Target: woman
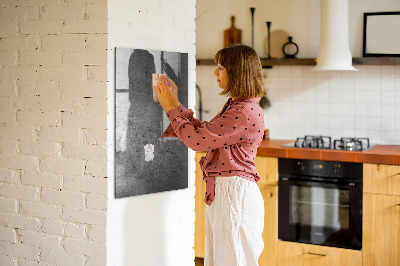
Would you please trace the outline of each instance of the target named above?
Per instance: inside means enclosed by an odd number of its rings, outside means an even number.
[[[155,90],[160,103],[171,123],[162,137],[178,137],[190,148],[196,151],[208,151],[206,156],[201,158],[200,165],[206,185],[205,203],[207,204],[205,216],[206,222],[206,238],[205,265],[226,266],[237,266],[258,265],[258,259],[263,249],[262,233],[264,225],[264,205],[262,196],[256,183],[260,178],[254,162],[257,150],[263,138],[264,128],[264,117],[262,108],[258,104],[260,98],[266,94],[263,84],[262,68],[259,58],[253,49],[244,45],[235,45],[218,51],[215,56],[215,61],[218,65],[214,73],[220,88],[224,90],[219,95],[226,95],[230,97],[221,111],[210,122],[203,122],[193,117],[193,111],[187,109],[180,104],[177,98],[177,87],[169,78],[162,78]]]

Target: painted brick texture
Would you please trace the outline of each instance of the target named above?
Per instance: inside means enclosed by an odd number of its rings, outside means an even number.
[[[1,0],[0,5],[0,215],[0,265],[106,265],[107,170],[106,126],[107,112],[107,48],[108,38],[107,19],[107,0]]]

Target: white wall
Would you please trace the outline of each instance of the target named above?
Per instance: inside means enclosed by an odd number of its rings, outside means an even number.
[[[333,72],[314,72],[310,66],[276,66],[264,71],[267,77],[266,84],[272,107],[265,112],[266,127],[270,129],[271,137],[277,139],[292,139],[308,134],[324,134],[335,138],[346,137],[369,137],[373,143],[388,144],[400,144],[400,66],[365,66],[356,66],[360,72],[339,71]],[[222,30],[229,27],[229,17],[233,14],[237,15],[238,28],[247,29],[247,37],[242,41],[246,44],[250,44],[250,15],[249,6],[256,6],[256,15],[265,12],[265,19],[259,22],[265,29],[264,33],[256,30],[255,48],[261,57],[266,56],[262,44],[266,34],[265,20],[271,20],[274,27],[282,27],[284,31],[298,33],[293,35],[300,48],[299,57],[317,57],[319,42],[319,1],[294,1],[290,0],[280,1],[226,1],[219,2],[222,8],[216,9],[217,5],[212,1],[200,1],[197,6],[197,53],[199,58],[213,58],[214,53],[222,47]],[[400,2],[391,0],[373,1],[349,0],[350,17],[349,18],[350,46],[354,57],[362,56],[362,12],[385,11],[400,10]],[[198,66],[196,83],[202,88],[203,102],[203,109],[210,112],[203,115],[203,120],[209,120],[217,113],[226,101],[225,97],[217,96],[219,90],[213,72],[214,66]]]
[[[400,144],[400,66],[369,66],[357,65],[358,72],[339,71],[335,72],[313,72],[311,66],[275,66],[271,69],[265,70],[268,97],[272,105],[270,109],[264,111],[266,128],[270,128],[270,137],[276,139],[293,139],[309,134],[326,135],[334,138],[347,137],[369,137],[374,144]],[[203,109],[210,113],[203,113],[203,120],[210,120],[221,108],[226,100],[224,96],[217,96],[219,89],[212,74],[214,70],[214,66],[199,66],[197,70],[197,84],[202,88]]]
[[[319,0],[283,0],[279,1],[265,0],[248,0],[244,1],[236,0],[222,0],[218,1],[208,0],[203,0],[198,2],[197,6],[196,31],[196,40],[197,58],[213,58],[215,52],[223,47],[223,31],[231,26],[230,16],[235,15],[235,27],[242,30],[242,43],[251,45],[251,18],[250,7],[255,7],[254,22],[254,48],[261,58],[266,56],[264,43],[267,35],[266,21],[271,21],[271,31],[279,30],[283,30],[293,37],[293,41],[299,45],[299,57],[309,57],[316,56],[315,51],[318,47],[319,41]]]
[[[271,31],[283,30],[293,37],[293,41],[298,44],[299,48],[298,58],[313,58],[317,56],[318,52],[320,33],[320,0],[282,0],[278,1],[270,0],[221,0],[217,1],[213,0],[202,0],[197,3],[196,32],[196,40],[197,58],[213,58],[215,52],[223,47],[223,30],[230,28],[230,16],[234,15],[236,18],[235,26],[242,30],[242,41],[244,44],[251,45],[251,18],[250,7],[255,7],[254,24],[254,47],[260,57],[266,57],[265,47],[264,43],[267,35],[266,21],[271,21]],[[350,47],[353,57],[362,57],[362,52],[363,12],[400,11],[400,1],[396,0],[349,0],[349,37]]]
[[[114,119],[114,66],[115,62],[114,53],[114,47],[121,47],[189,53],[189,108],[193,108],[194,104],[195,74],[195,0],[176,0],[144,1],[138,0],[130,1],[116,0],[108,3],[109,19],[108,90],[109,107],[108,126],[108,173],[109,179],[108,240],[107,244],[108,258],[107,265],[138,265],[149,266],[172,265],[194,265],[194,221],[195,169],[194,152],[189,149],[189,189],[172,191],[118,199],[114,198]]]
[[[400,66],[356,66],[361,71],[357,72],[340,71],[336,72],[316,72],[311,70],[312,67],[276,67],[267,73],[270,81],[268,96],[273,106],[265,114],[266,127],[271,129],[272,138],[291,139],[308,134],[320,134],[334,137],[336,139],[342,137],[369,137],[372,143],[379,144],[400,144]]]

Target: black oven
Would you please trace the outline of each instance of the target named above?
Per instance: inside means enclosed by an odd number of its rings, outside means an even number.
[[[278,163],[279,180],[278,209],[278,238],[282,240],[351,249],[361,250],[362,246],[362,179],[363,171],[362,164],[356,163],[310,160],[287,159],[279,158]]]

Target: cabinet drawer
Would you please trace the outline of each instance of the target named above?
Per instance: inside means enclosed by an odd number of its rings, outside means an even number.
[[[395,165],[373,164],[363,164],[363,187],[364,193],[371,193],[391,195],[400,195],[400,166]]]
[[[277,264],[279,266],[316,266],[324,265],[325,266],[362,266],[362,251],[337,248],[314,245],[282,241],[278,241]]]

